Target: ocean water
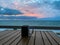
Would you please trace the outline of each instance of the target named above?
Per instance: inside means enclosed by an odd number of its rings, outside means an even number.
[[[6,25],[4,26],[20,26],[24,25],[35,26],[53,26],[60,27],[60,21],[59,20],[55,21],[51,20],[53,21],[49,20],[51,21],[47,20],[0,20],[0,26],[4,25],[2,26]],[[0,27],[0,31],[9,30],[13,30],[13,29],[1,28]],[[60,30],[49,30],[48,31],[52,31],[56,33],[60,33]],[[45,30],[40,29],[40,30],[45,31],[47,31],[47,30],[43,29]],[[58,35],[59,36],[60,38],[60,35]]]
[[[6,25],[4,26],[20,26],[24,25],[35,26],[53,26],[60,27],[60,20],[53,20],[55,21],[51,20],[0,20],[0,26],[4,25],[2,26]],[[0,28],[0,31],[8,30],[6,28],[2,28],[4,29]],[[52,30],[55,32],[60,32],[59,30]]]
[[[35,26],[56,26],[60,27],[60,21],[59,20],[55,21],[51,20],[52,21],[46,20],[0,20],[0,26],[3,25],[7,25],[11,26],[9,25],[14,26],[20,26],[24,25]]]

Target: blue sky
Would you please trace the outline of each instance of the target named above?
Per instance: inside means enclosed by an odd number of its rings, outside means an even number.
[[[47,18],[48,19],[48,18],[50,19],[50,18],[54,18],[54,19],[60,19],[60,18],[57,18],[57,17],[60,17],[60,1],[59,0],[0,0],[0,7],[2,7],[2,8],[0,8],[0,11],[3,11],[4,12],[5,11],[5,8],[11,9],[11,10],[17,10],[17,11],[20,11],[22,14],[16,14],[14,15],[14,13],[13,13],[13,15],[4,14],[5,17],[7,17],[10,16],[11,17],[11,16],[16,16],[16,17],[19,17],[19,16],[28,16],[28,17],[35,17],[37,18],[40,19],[40,18],[43,18],[44,19],[44,18]],[[0,16],[3,16],[0,14]],[[9,10],[7,12],[9,11]],[[14,11],[13,11],[14,12]]]

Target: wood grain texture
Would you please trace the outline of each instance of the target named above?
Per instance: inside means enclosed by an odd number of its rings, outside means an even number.
[[[21,37],[21,31],[19,30],[14,30],[12,31],[11,29],[10,31],[6,31],[0,32],[0,45],[60,45],[60,37],[56,36],[58,35],[53,32],[49,31],[33,31],[33,34],[32,31],[28,34],[30,34],[29,37],[23,37],[25,38]]]

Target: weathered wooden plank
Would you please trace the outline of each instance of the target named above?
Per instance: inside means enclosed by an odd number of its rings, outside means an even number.
[[[9,42],[10,39],[14,37],[14,34],[15,36],[18,32],[15,33],[5,38],[0,41],[0,45],[5,44],[3,43]]]
[[[40,31],[36,31],[36,34],[35,45],[44,45],[43,42],[42,38],[41,33]]]
[[[17,31],[12,31],[12,32],[5,35],[1,37],[0,36],[0,41],[5,38],[10,36],[11,35]]]
[[[48,39],[43,31],[41,31],[43,39],[44,43],[43,41],[44,45],[51,45]]]
[[[17,45],[27,45],[29,40],[29,38],[27,37],[23,38],[22,39]]]
[[[35,35],[35,31],[34,31],[28,43],[28,45],[34,45]]]
[[[2,44],[5,45],[11,45],[12,42],[13,44],[13,40],[14,41],[20,36],[20,32],[16,32],[12,37],[11,35],[11,38],[7,41]]]
[[[0,33],[0,37],[1,37],[13,31],[14,30],[10,31],[12,30],[7,31],[9,30],[5,31],[3,31]]]
[[[59,45],[60,45],[60,37],[56,36],[58,35],[53,32],[48,32],[51,36],[58,44]]]
[[[5,32],[7,31],[0,31],[0,34]]]
[[[33,34],[34,30],[35,29],[29,29],[29,36],[31,36]]]
[[[21,35],[19,33],[19,37],[18,35],[17,39],[14,39],[16,40],[9,45],[17,45],[17,44],[21,39]]]
[[[53,32],[40,31],[34,31],[33,34],[31,30],[30,34],[31,33],[30,37],[27,37],[23,38],[22,39],[21,34],[19,30],[15,30],[13,31],[7,31],[0,33],[1,34],[0,41],[0,45],[60,45],[60,38]],[[2,34],[3,34],[3,35],[2,36]]]
[[[48,33],[49,32],[45,32],[45,33],[47,36],[49,40],[52,45],[58,45],[54,40]]]

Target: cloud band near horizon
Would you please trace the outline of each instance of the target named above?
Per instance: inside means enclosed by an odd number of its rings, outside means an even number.
[[[22,16],[27,16],[41,18],[47,18],[51,17],[49,18],[53,17],[60,16],[60,2],[59,0],[55,1],[57,0],[1,0],[0,2],[0,6],[7,8],[9,8],[17,10],[22,12],[23,13]],[[59,3],[59,6],[56,5],[58,5]],[[21,16],[20,13],[19,15]],[[16,16],[18,16],[17,14]],[[57,4],[57,2],[58,2],[58,3]]]

